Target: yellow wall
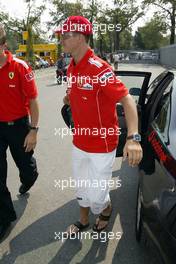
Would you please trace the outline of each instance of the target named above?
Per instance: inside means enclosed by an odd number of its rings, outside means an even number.
[[[53,59],[55,63],[57,59],[57,45],[55,44],[35,44],[33,45],[34,51],[34,53],[38,55],[40,55],[40,52],[50,52],[50,55],[52,59]],[[18,53],[24,52],[22,53],[26,52],[26,45],[19,45],[19,49],[17,50],[16,51],[17,57],[22,58],[20,59],[25,59],[25,57],[23,56],[18,56]],[[45,59],[49,59],[49,56],[40,56]]]

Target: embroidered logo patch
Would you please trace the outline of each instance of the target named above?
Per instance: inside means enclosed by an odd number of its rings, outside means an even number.
[[[82,88],[83,86],[83,89],[93,90],[93,86],[91,84],[87,83],[83,84]]]
[[[111,71],[107,71],[109,72],[105,72],[100,78],[100,81],[103,82],[107,80],[108,80],[108,79],[113,77],[113,73]]]
[[[92,81],[88,75],[88,77],[84,76],[79,76],[77,81],[77,85],[78,89],[89,90],[93,90],[93,86]]]
[[[9,78],[12,79],[14,78],[14,72],[9,72]]]
[[[31,72],[27,74],[26,73],[25,77],[28,82],[32,81],[34,78],[34,74],[35,73]]]

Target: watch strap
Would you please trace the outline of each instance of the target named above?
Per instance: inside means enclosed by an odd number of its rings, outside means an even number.
[[[127,139],[133,139],[134,137],[134,135],[131,135],[127,136]]]
[[[127,139],[128,140],[132,139],[133,141],[140,142],[141,140],[141,135],[137,133],[127,136],[126,140]]]
[[[30,126],[30,129],[33,130],[38,131],[39,127],[34,126]]]

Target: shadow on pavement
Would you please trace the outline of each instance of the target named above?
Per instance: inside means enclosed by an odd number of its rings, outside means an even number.
[[[17,196],[18,200],[13,201],[13,203],[15,210],[17,213],[17,220],[13,222],[12,223],[9,229],[6,234],[0,242],[1,243],[7,238],[18,222],[22,216],[24,212],[26,207],[27,207],[27,199],[28,199],[30,195],[31,194],[27,193],[26,194],[22,196],[23,195],[18,194]]]
[[[46,87],[47,87],[60,86],[56,83],[51,83],[53,84],[47,84]]]
[[[147,256],[146,250],[139,246],[135,240],[134,228],[135,224],[135,210],[137,182],[137,170],[133,171],[124,164],[120,170],[120,171],[113,172],[113,176],[114,180],[119,174],[122,181],[122,187],[111,191],[111,196],[113,207],[113,212],[107,229],[107,233],[111,231],[114,225],[117,216],[119,216],[123,234],[121,238],[118,242],[113,242],[115,248],[112,251],[111,261],[106,259],[107,249],[109,241],[105,242],[101,242],[100,240],[91,240],[91,247],[87,254],[83,255],[81,251],[83,244],[87,242],[84,240],[66,240],[62,245],[58,245],[58,252],[52,260],[50,260],[49,264],[66,264],[73,263],[73,258],[81,258],[80,262],[76,261],[75,264],[103,263],[122,264],[134,264],[141,263],[146,264],[151,263],[153,264],[157,262],[151,262],[150,256]],[[37,249],[49,244],[55,242],[55,232],[64,232],[70,224],[78,220],[79,208],[76,200],[72,200],[63,206],[49,214],[41,218],[29,226],[12,240],[11,239],[9,247],[11,252],[7,255],[4,255],[0,261],[3,264],[10,264],[15,263],[15,261],[19,256]],[[18,200],[15,207],[19,215],[24,210],[27,200]],[[90,219],[91,226],[94,223],[95,217],[91,214]],[[114,232],[120,232],[116,227]],[[39,259],[39,264],[44,262]]]
[[[79,208],[76,200],[73,200],[61,207],[55,211],[46,215],[35,222],[22,231],[22,232],[10,241],[9,246],[9,255],[4,254],[0,260],[0,263],[5,264],[10,264],[15,263],[15,261],[19,256],[32,251],[39,248],[54,242],[55,241],[55,232],[59,233],[60,232],[64,232],[70,223],[74,222],[78,216]],[[22,207],[20,203],[16,204],[16,200],[14,203],[18,216],[20,211]],[[73,249],[75,255],[78,250],[75,250],[75,242]],[[67,248],[67,251],[71,253],[71,248]],[[67,253],[65,258],[69,257]],[[70,258],[72,257],[70,254]],[[22,203],[23,205],[23,200]]]

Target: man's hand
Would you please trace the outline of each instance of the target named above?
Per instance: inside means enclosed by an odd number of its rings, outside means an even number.
[[[37,132],[34,130],[30,130],[30,131],[27,135],[24,142],[25,152],[29,152],[35,148],[36,147],[37,139]]]
[[[65,104],[70,105],[69,96],[67,94],[63,99],[63,103]]]
[[[133,167],[138,165],[142,159],[143,153],[142,148],[139,142],[138,142],[131,140],[127,140],[123,150],[123,162],[127,157],[128,159],[129,166],[132,166]]]

